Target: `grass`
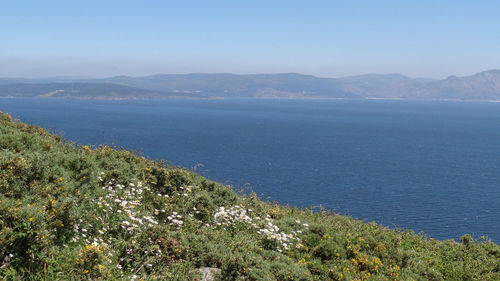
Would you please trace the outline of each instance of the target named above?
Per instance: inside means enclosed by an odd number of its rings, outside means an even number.
[[[282,206],[259,200],[254,194],[246,195],[237,194],[230,187],[210,181],[190,171],[146,159],[124,150],[116,150],[107,146],[91,147],[67,142],[43,129],[15,121],[7,114],[0,113],[0,280],[199,280],[196,269],[202,267],[216,267],[222,270],[217,280],[500,280],[500,246],[486,239],[475,241],[470,235],[464,235],[460,242],[434,240],[411,232],[389,229],[374,223],[366,223],[347,217],[324,211],[319,212]]]

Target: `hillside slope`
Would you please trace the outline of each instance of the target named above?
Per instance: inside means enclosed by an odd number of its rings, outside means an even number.
[[[136,156],[126,150],[115,150],[106,146],[93,148],[66,142],[40,128],[13,121],[9,115],[0,113],[0,280],[200,280],[199,267],[214,267],[220,269],[219,280],[500,280],[500,246],[486,240],[474,241],[467,235],[462,237],[461,244],[453,241],[438,241],[414,234],[385,228],[374,223],[369,224],[327,212],[314,212],[262,202],[253,195],[239,195],[229,187],[211,181],[185,169],[171,167]]]

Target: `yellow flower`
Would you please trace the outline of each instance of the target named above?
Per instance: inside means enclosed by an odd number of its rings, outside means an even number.
[[[33,216],[32,218],[31,216],[29,219],[30,222],[34,220]]]

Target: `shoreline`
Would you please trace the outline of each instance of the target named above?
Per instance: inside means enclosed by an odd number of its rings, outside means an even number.
[[[486,103],[500,103],[500,99],[496,100],[470,99],[424,99],[402,98],[369,97],[359,98],[347,98],[325,97],[225,97],[219,96],[197,97],[173,96],[169,97],[149,98],[135,98],[99,97],[61,97],[21,96],[0,96],[0,99],[14,99],[18,98],[37,99],[41,99],[48,100],[52,99],[67,100],[88,100],[111,101],[140,101],[171,100],[318,100],[333,101],[337,100],[348,101],[373,100],[390,101],[410,101],[433,102],[456,102],[473,103],[477,102]]]

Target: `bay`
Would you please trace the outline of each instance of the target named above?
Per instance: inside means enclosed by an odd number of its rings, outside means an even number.
[[[39,125],[81,144],[108,144],[133,150],[139,150],[142,155],[155,159],[167,159],[171,164],[191,168],[210,178],[248,191],[252,190],[262,198],[293,206],[323,208],[367,221],[374,221],[390,227],[410,229],[438,239],[458,239],[462,234],[484,235],[498,243],[500,238],[500,104],[496,103],[365,100],[257,100],[253,99],[207,100],[116,101],[12,98],[0,100],[0,109],[27,123]]]

